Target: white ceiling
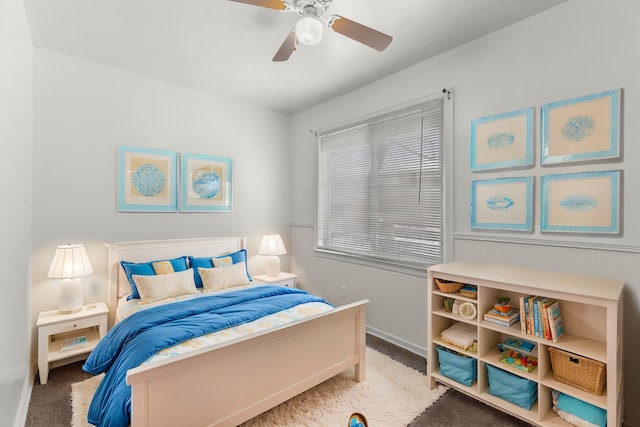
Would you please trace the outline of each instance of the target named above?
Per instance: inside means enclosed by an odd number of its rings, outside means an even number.
[[[567,0],[334,0],[324,15],[338,14],[392,36],[394,41],[385,51],[379,52],[327,29],[320,44],[313,46],[300,46],[287,62],[272,62],[272,58],[300,15],[224,0],[24,0],[34,46],[205,92],[250,103],[286,113],[294,113],[360,87],[561,3]]]

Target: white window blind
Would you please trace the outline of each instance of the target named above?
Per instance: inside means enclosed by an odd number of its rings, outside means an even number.
[[[438,99],[331,131],[319,134],[319,169],[316,237],[316,249],[387,261],[398,264],[421,267],[442,261],[442,183],[443,99]]]

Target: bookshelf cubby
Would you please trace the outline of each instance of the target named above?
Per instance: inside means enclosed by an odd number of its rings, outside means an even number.
[[[570,426],[554,412],[551,393],[554,389],[607,410],[607,426],[622,426],[622,380],[622,311],[621,300],[624,281],[591,276],[479,263],[455,262],[436,265],[428,268],[428,319],[427,336],[428,356],[427,371],[429,387],[434,388],[437,382],[447,385],[526,421],[539,426]],[[519,322],[507,327],[484,321],[482,316],[491,309],[500,296],[510,297],[512,306],[519,308],[519,298],[527,295],[539,295],[559,300],[565,333],[557,342],[523,333]],[[459,352],[476,359],[478,378],[471,386],[465,386],[441,374],[436,348],[440,345],[454,350],[458,349],[440,339],[441,332],[456,322],[462,322],[474,325],[478,330],[477,352]],[[598,361],[606,364],[606,384],[601,395],[589,393],[554,379],[549,351],[550,346]],[[538,383],[538,401],[529,409],[525,409],[490,394],[486,365],[491,365]],[[538,367],[529,373],[500,362],[498,344],[510,337],[536,343],[532,355],[538,358]],[[468,298],[456,293],[442,293],[434,282],[436,278],[478,286],[477,299]],[[443,302],[446,297],[470,302],[476,305],[477,315],[475,319],[465,319],[444,309]]]

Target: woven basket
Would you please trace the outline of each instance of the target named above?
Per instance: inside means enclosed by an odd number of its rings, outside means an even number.
[[[463,283],[449,281],[441,279],[436,278],[434,279],[437,285],[439,290],[444,293],[454,293],[459,291],[464,285]]]
[[[601,362],[568,352],[553,347],[549,347],[553,376],[557,380],[563,383],[568,384],[582,390],[599,396],[603,391],[606,380],[606,364]]]
[[[468,298],[477,299],[477,287],[473,286],[469,285],[471,286],[466,286],[460,289],[460,294]]]

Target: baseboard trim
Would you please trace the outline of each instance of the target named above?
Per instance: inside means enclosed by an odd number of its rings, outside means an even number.
[[[30,381],[25,380],[21,400],[18,409],[16,413],[15,423],[15,427],[25,427],[26,423],[30,400],[32,392],[34,378]]]
[[[419,346],[414,343],[405,340],[399,337],[385,332],[376,328],[367,325],[366,332],[377,337],[385,340],[397,346],[412,352],[421,356],[427,358],[427,348]]]

